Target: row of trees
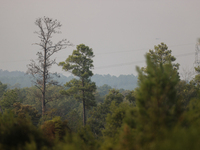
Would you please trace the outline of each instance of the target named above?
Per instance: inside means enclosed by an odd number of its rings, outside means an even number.
[[[91,81],[94,82],[95,82],[96,86],[102,86],[105,84],[117,89],[134,90],[137,86],[137,76],[133,75],[121,75],[117,77],[118,76],[111,76],[110,74],[106,75],[103,75],[95,74],[91,77]],[[5,70],[5,71],[0,72],[0,81],[3,83],[8,84],[8,87],[11,88],[19,87],[20,88],[30,87],[34,85],[31,81],[31,75],[28,75],[23,72],[20,73],[22,74],[18,74],[16,73],[16,75],[15,77],[15,72],[18,72],[17,71],[13,71],[9,72]],[[73,75],[67,76],[61,75],[63,74],[58,74],[59,76],[59,78],[54,78],[60,83],[58,84],[62,84],[70,81],[70,80],[74,78],[74,76]]]
[[[28,69],[27,73],[32,75],[34,78],[33,82],[34,82],[36,87],[41,91],[42,99],[42,116],[46,115],[45,114],[46,108],[46,104],[53,99],[56,97],[46,97],[47,91],[47,86],[52,85],[58,85],[58,82],[53,79],[52,75],[56,75],[56,73],[50,73],[50,69],[52,65],[56,63],[55,59],[51,59],[52,55],[57,52],[67,47],[68,46],[72,46],[72,43],[71,43],[65,39],[60,41],[55,44],[53,44],[52,38],[53,34],[60,33],[58,30],[61,26],[60,22],[47,17],[43,17],[45,18],[40,18],[36,20],[35,24],[39,29],[39,31],[35,32],[38,36],[40,40],[40,43],[36,43],[34,44],[40,46],[42,51],[37,52],[38,58],[38,64],[32,60],[31,64],[28,65]],[[60,62],[59,64],[63,70],[71,72],[74,75],[80,79],[74,79],[64,85],[71,88],[70,89],[61,91],[61,94],[66,95],[74,95],[75,99],[82,101],[83,105],[83,124],[85,127],[86,121],[86,115],[85,108],[88,107],[88,108],[95,105],[94,96],[93,92],[96,90],[96,86],[94,82],[91,82],[91,77],[93,74],[91,70],[93,67],[93,62],[92,58],[94,57],[92,49],[87,46],[80,44],[66,60],[65,62]]]
[[[58,30],[61,26],[60,22],[46,17],[40,18],[36,20],[35,24],[39,27],[39,31],[34,33],[38,34],[41,41],[40,43],[34,43],[42,48],[42,52],[37,52],[38,58],[38,64],[32,60],[32,63],[28,65],[28,69],[27,73],[31,74],[34,78],[34,82],[36,87],[41,91],[42,99],[42,116],[44,116],[46,111],[45,106],[48,102],[54,99],[58,98],[58,96],[48,97],[48,99],[46,95],[47,91],[47,86],[52,85],[58,85],[58,82],[53,79],[52,75],[56,75],[56,73],[50,73],[50,69],[52,65],[56,63],[54,59],[50,59],[53,54],[69,46],[73,46],[70,42],[65,39],[60,41],[55,44],[53,44],[52,38],[53,34],[60,33]],[[96,105],[94,93],[96,89],[96,86],[94,82],[91,82],[91,78],[93,74],[91,70],[94,67],[92,58],[94,57],[92,49],[87,46],[80,44],[66,60],[65,62],[60,62],[59,64],[63,70],[70,72],[79,79],[74,79],[64,85],[70,89],[65,90],[61,90],[61,94],[69,96],[73,95],[75,99],[82,102],[83,106],[83,124],[85,127],[86,121],[86,109]],[[168,50],[167,44],[162,43],[159,45],[154,47],[154,50],[149,50],[148,57],[156,64],[163,65],[168,64],[175,61],[177,59],[171,55],[172,50]],[[172,63],[173,69],[177,72],[179,68],[179,64]],[[147,68],[141,68],[142,72],[144,72],[144,76],[147,72]],[[139,78],[143,78],[140,75]],[[198,68],[195,69],[198,71]]]
[[[23,89],[14,89],[12,90],[6,89],[6,85],[1,84],[0,89],[2,89],[1,105],[4,113],[0,115],[1,124],[0,145],[2,149],[10,149],[15,147],[15,149],[94,149],[102,150],[111,149],[115,150],[122,149],[134,149],[138,150],[143,149],[186,149],[190,148],[195,149],[199,149],[199,140],[198,136],[200,132],[199,125],[200,120],[199,115],[199,87],[194,78],[189,84],[180,80],[177,70],[174,66],[174,61],[168,60],[163,63],[159,62],[160,58],[158,54],[152,54],[148,53],[146,57],[148,65],[144,68],[137,68],[138,72],[138,81],[139,87],[132,91],[122,91],[111,89],[107,86],[98,87],[94,94],[97,105],[92,107],[85,115],[88,117],[86,126],[83,129],[80,124],[80,113],[80,109],[82,103],[74,100],[82,100],[80,95],[76,94],[82,94],[81,81],[77,79],[68,83],[74,85],[75,81],[79,84],[78,88],[74,86],[67,87],[67,90],[57,86],[52,85],[47,87],[48,91],[51,89],[50,97],[61,91],[68,96],[58,98],[53,101],[49,102],[46,108],[57,108],[57,110],[52,110],[47,115],[48,109],[45,116],[41,117],[40,112],[35,109],[42,110],[41,105],[37,100],[34,93],[40,90],[34,87]],[[162,43],[157,46],[164,47],[163,52],[169,51],[167,46]],[[59,65],[71,67],[66,60]],[[11,109],[12,113],[9,114],[6,110]],[[37,104],[34,109],[30,104]],[[12,136],[13,142],[9,141]],[[23,90],[28,91],[23,94]],[[29,106],[25,104],[29,101]],[[71,109],[69,113],[64,113]],[[30,96],[28,100],[27,94]],[[30,120],[28,116],[31,116]],[[37,125],[38,127],[32,126]]]
[[[137,67],[138,75],[138,87],[133,91],[129,91],[112,89],[108,86],[96,87],[95,83],[91,82],[93,63],[92,59],[94,55],[91,48],[82,44],[78,45],[76,50],[63,62],[59,63],[65,71],[69,71],[77,77],[66,83],[64,87],[58,86],[57,82],[52,79],[49,68],[56,62],[49,58],[57,51],[50,40],[51,35],[50,28],[56,25],[54,29],[58,28],[57,21],[45,17],[37,20],[36,24],[40,29],[40,34],[43,40],[41,44],[37,44],[43,48],[43,53],[38,53],[39,66],[33,61],[29,66],[29,70],[35,79],[36,87],[21,89],[7,89],[6,85],[0,83],[0,108],[3,113],[0,114],[0,149],[61,149],[82,149],[93,150],[97,149],[102,150],[117,150],[122,149],[133,150],[176,149],[199,149],[200,120],[199,109],[199,74],[189,83],[180,80],[178,72],[179,64],[175,63],[175,57],[171,53],[166,44],[162,43],[155,47],[147,53],[146,58],[147,66],[142,68]],[[83,125],[80,125],[80,115],[83,115]],[[57,33],[53,29],[51,33]],[[63,47],[56,49],[60,51]],[[49,53],[45,54],[49,49]],[[43,27],[42,20],[45,26]],[[200,69],[196,68],[197,72]]]
[[[177,70],[174,67],[173,61],[167,61],[163,63],[158,62],[160,59],[158,55],[148,53],[146,57],[147,61],[147,66],[141,69],[137,68],[139,76],[138,81],[139,87],[132,91],[122,91],[111,89],[107,86],[98,87],[94,94],[97,105],[92,107],[85,115],[88,117],[86,126],[83,129],[80,124],[80,116],[83,112],[79,112],[82,103],[74,100],[81,100],[81,95],[77,95],[78,93],[82,94],[81,83],[79,80],[73,80],[80,84],[79,89],[75,86],[67,87],[67,90],[54,85],[48,86],[46,90],[51,91],[49,96],[52,97],[61,91],[68,96],[60,97],[48,103],[45,116],[41,117],[42,109],[39,102],[40,98],[35,96],[40,91],[35,87],[9,90],[3,83],[0,87],[2,95],[0,104],[3,112],[0,116],[1,122],[0,145],[2,149],[10,149],[15,147],[15,149],[65,149],[69,148],[74,149],[136,149],[187,149],[191,147],[194,149],[198,149],[199,120],[199,99],[198,94],[199,88],[194,79],[189,83],[180,80]],[[164,45],[163,52],[168,51],[167,46],[161,43],[159,46]],[[68,60],[62,63],[63,67],[72,65],[67,65]],[[12,136],[13,142],[9,141]],[[76,82],[69,83],[72,85]],[[7,112],[11,109],[11,113]],[[22,132],[25,128],[26,132]],[[49,108],[54,108],[49,111]],[[32,126],[37,125],[38,127]]]

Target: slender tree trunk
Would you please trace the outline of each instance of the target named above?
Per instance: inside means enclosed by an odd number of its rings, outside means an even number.
[[[42,116],[46,115],[45,114],[45,109],[46,111],[45,106],[45,101],[46,87],[46,48],[44,51],[44,59],[43,74],[43,82],[42,89],[43,87],[42,92]]]
[[[43,91],[42,96],[42,116],[46,115],[45,114],[45,93]]]
[[[85,99],[83,97],[83,126],[87,125],[86,124],[86,119],[85,106]],[[84,91],[83,94],[84,96]]]
[[[86,119],[85,106],[85,94],[83,89],[82,91],[83,97],[82,101],[83,99],[83,126],[87,125],[86,124]],[[84,87],[84,80],[82,78],[82,87]]]

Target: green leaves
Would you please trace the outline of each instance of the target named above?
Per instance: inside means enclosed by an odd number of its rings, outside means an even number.
[[[69,82],[68,82],[64,85],[70,88],[69,89],[65,91],[61,91],[62,94],[69,95],[73,95],[76,100],[84,102],[83,103],[83,123],[85,126],[86,122],[85,107],[88,108],[89,108],[96,105],[94,93],[96,89],[96,86],[94,82],[91,82],[91,79],[90,79],[93,74],[91,70],[89,70],[93,68],[93,62],[92,58],[94,57],[92,50],[92,49],[87,46],[83,45],[85,44],[79,44],[81,45],[77,45],[77,50],[74,50],[72,54],[67,58],[65,62],[60,62],[59,65],[63,67],[62,68],[63,70],[71,72],[74,76],[78,77],[80,79],[73,79]]]
[[[3,114],[4,115],[0,114],[0,148],[5,150],[16,149],[22,149],[20,150],[31,149],[27,147],[29,144],[32,150],[33,148],[34,150],[33,146],[34,144],[35,149],[39,149],[43,149],[43,147],[46,147],[46,149],[50,149],[51,143],[45,139],[40,129],[37,128],[31,124],[30,120],[26,119],[28,118],[14,117],[16,116],[12,113],[7,111]],[[30,144],[34,143],[33,145]]]
[[[2,82],[0,82],[0,97],[2,97],[7,88],[7,84],[2,84]]]
[[[108,95],[106,95],[105,102],[106,103],[110,105],[112,101],[115,101],[117,105],[118,104],[122,102],[124,97],[119,91],[119,90],[112,89],[110,90],[109,91]]]
[[[71,71],[74,75],[79,77],[88,78],[92,76],[94,74],[89,70],[92,69],[94,67],[92,63],[94,63],[93,62],[92,58],[94,57],[92,49],[87,46],[83,45],[85,44],[79,44],[81,45],[77,45],[77,50],[74,50],[72,54],[73,55],[69,55],[65,62],[61,62],[60,61],[59,66],[62,66],[62,69],[66,71]]]
[[[166,44],[163,43],[159,44],[156,46],[154,46],[154,50],[149,50],[149,53],[146,54],[149,55],[152,60],[152,62],[160,64],[164,64],[162,65],[172,63],[172,65],[174,69],[174,70],[178,70],[180,65],[177,63],[173,63],[176,59],[175,57],[171,55],[171,52],[173,51],[169,50],[168,51],[168,46]]]
[[[119,134],[119,132],[123,123],[123,121],[125,117],[126,111],[131,108],[131,105],[127,104],[129,103],[125,103],[115,104],[117,103],[113,101],[110,106],[110,112],[107,116],[106,118],[106,122],[105,129],[102,131],[104,136],[107,137],[114,137]]]
[[[9,91],[5,92],[0,102],[0,104],[3,110],[12,108],[14,103],[17,101],[18,97],[18,94],[14,91],[16,90],[7,90]]]
[[[40,118],[41,118],[41,114],[38,113],[38,109],[37,111],[33,106],[29,105],[24,105],[18,102],[17,102],[13,104],[13,110],[12,110],[15,114],[16,115],[21,118],[24,119],[28,117],[30,117],[31,121],[32,121],[33,125],[37,126],[38,123]]]
[[[144,72],[138,68],[137,68],[139,75],[139,86],[136,90],[136,105],[138,108],[137,126],[138,132],[142,136],[138,138],[140,142],[146,142],[141,144],[147,146],[158,137],[163,134],[163,131],[167,131],[174,127],[177,123],[183,111],[182,106],[176,92],[176,86],[179,82],[179,78],[176,70],[174,70],[173,66],[170,61],[166,64],[161,63],[159,59],[151,59],[158,56],[152,55],[153,56],[146,55],[147,65],[146,72]]]

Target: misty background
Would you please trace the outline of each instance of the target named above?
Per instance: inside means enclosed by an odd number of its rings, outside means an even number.
[[[118,76],[122,74],[125,75],[133,74],[137,77],[136,66],[145,66],[145,60],[144,55],[149,49],[153,49],[155,44],[157,45],[163,42],[172,50],[172,54],[177,58],[176,62],[180,63],[180,72],[185,68],[193,68],[196,39],[200,36],[200,20],[198,16],[200,13],[200,0],[175,0],[177,1],[169,0],[105,0],[83,0],[85,1],[77,0],[29,0],[8,0],[10,1],[0,0],[0,17],[1,21],[0,26],[0,69],[11,71],[21,71],[26,72],[27,68],[26,65],[29,64],[31,59],[35,60],[37,58],[36,53],[41,49],[37,46],[31,44],[39,42],[39,38],[33,32],[39,30],[34,23],[37,18],[45,16],[59,20],[62,25],[60,30],[62,34],[55,35],[52,40],[56,42],[64,38],[69,40],[76,46],[67,48],[55,54],[52,58],[56,58],[57,62],[64,61],[70,55],[77,45],[82,43],[92,48],[95,53],[93,74],[107,75],[108,74]],[[62,71],[61,67],[54,65],[51,70],[69,76],[72,74]]]

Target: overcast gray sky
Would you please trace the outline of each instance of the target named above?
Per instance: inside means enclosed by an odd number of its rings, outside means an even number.
[[[18,70],[21,71],[27,71],[26,65],[30,63],[30,59],[36,59],[36,53],[40,48],[31,44],[40,40],[33,32],[38,30],[34,23],[37,18],[45,16],[59,20],[62,24],[61,30],[62,34],[56,35],[55,42],[60,39],[66,38],[76,45],[83,43],[92,48],[95,54],[94,63],[95,68],[93,72],[99,74],[109,74],[117,76],[121,74],[132,74],[136,75],[135,66],[145,66],[145,60],[144,55],[149,49],[153,49],[154,45],[164,42],[172,50],[172,54],[177,57],[177,62],[181,64],[180,69],[193,67],[196,38],[200,37],[200,1],[198,0],[0,0],[0,62],[0,69],[12,71]],[[61,51],[53,56],[58,62],[63,61],[69,56],[76,47],[72,47]],[[55,66],[51,69],[69,76],[69,74],[62,71],[61,67]]]

